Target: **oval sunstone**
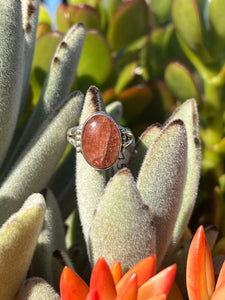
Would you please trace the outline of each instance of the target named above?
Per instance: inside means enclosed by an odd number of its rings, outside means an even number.
[[[121,149],[121,139],[119,130],[115,122],[111,118],[106,115],[102,114],[96,114],[88,120],[84,126],[82,133],[82,151],[85,158],[89,164],[98,169],[105,169],[110,167],[114,164],[118,157]]]

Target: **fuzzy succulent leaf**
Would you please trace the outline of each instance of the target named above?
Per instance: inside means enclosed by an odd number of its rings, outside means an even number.
[[[38,300],[42,299],[49,300],[60,300],[60,297],[52,287],[46,281],[41,278],[36,277],[32,277],[32,278],[27,279],[23,284],[20,290],[15,298],[15,300]]]
[[[111,116],[115,121],[116,123],[120,123],[120,122],[122,118],[123,107],[121,102],[117,101],[115,101],[111,103],[106,106],[106,112],[111,115]]]
[[[18,289],[25,277],[28,270],[41,228],[43,223],[46,206],[45,205],[45,201],[42,195],[38,194],[32,194],[25,202],[21,209],[9,218],[0,229],[0,299],[10,300],[14,298]]]
[[[172,253],[179,241],[189,221],[192,212],[194,207],[195,201],[197,194],[200,174],[201,158],[201,146],[199,137],[198,120],[198,114],[196,101],[193,99],[188,100],[176,110],[169,120],[167,124],[169,124],[175,120],[179,118],[184,122],[187,134],[187,172],[183,194],[181,206],[176,222],[173,233],[168,253]]]
[[[76,206],[74,199],[75,201],[74,188],[74,183],[75,157],[74,155],[75,149],[71,148],[69,144],[70,149],[68,150],[67,154],[64,158],[63,161],[60,162],[58,167],[51,179],[48,185],[48,186],[52,191],[54,195],[57,195],[57,202],[58,202],[63,219],[64,221],[75,208]]]
[[[134,177],[137,178],[141,165],[148,150],[153,143],[159,135],[159,134],[161,130],[161,125],[159,124],[154,124],[150,126],[142,133],[136,145],[132,156],[130,160],[129,167],[132,172]]]
[[[83,102],[83,96],[80,92],[72,93],[65,102],[56,109],[33,139],[12,169],[3,183],[0,189],[0,219],[2,223],[14,212],[18,210],[29,194],[40,191],[45,187],[53,172],[67,145],[66,136],[67,129],[76,123],[80,114],[81,109]]]
[[[53,279],[52,264],[52,253],[57,249],[65,250],[64,226],[63,224],[58,205],[54,196],[50,190],[45,190],[42,192],[46,200],[46,211],[43,225],[42,230],[39,236],[37,245],[34,254],[30,268],[30,275],[40,277],[44,279],[53,285],[54,283]]]
[[[142,259],[156,252],[155,245],[155,227],[148,207],[143,203],[139,192],[137,189],[135,181],[129,170],[125,168],[116,173],[108,183],[101,197],[97,210],[95,214],[90,232],[89,251],[91,259],[91,263],[94,265],[99,257],[103,256],[106,260],[108,264],[112,264],[116,261],[120,261],[123,270],[126,271],[129,269]]]
[[[24,64],[25,62],[24,71],[23,81],[22,94],[22,103],[21,107],[22,109],[26,100],[29,84],[30,75],[35,46],[36,38],[36,33],[38,21],[39,10],[40,0],[23,0],[22,3],[22,17],[24,33],[25,40],[24,53]]]
[[[149,206],[156,228],[156,249],[158,264],[160,264],[166,251],[170,241],[176,219],[179,211],[182,198],[184,185],[186,177],[187,157],[187,139],[185,127],[183,121],[178,119],[170,123],[167,127],[163,129],[158,137],[149,149],[141,168],[137,181],[137,185],[144,203]]]
[[[22,86],[24,67],[24,36],[22,24],[22,14],[21,1],[15,0],[11,0],[7,1],[2,1],[0,5],[1,16],[0,21],[0,95],[0,118],[1,122],[0,135],[0,165],[2,164],[12,139],[18,118],[18,116],[21,100]]]
[[[77,153],[76,168],[76,177],[77,197],[80,216],[83,229],[84,236],[87,244],[88,244],[90,227],[92,226],[93,216],[99,202],[101,193],[104,189],[106,181],[106,172],[96,170],[88,164],[81,153]],[[101,95],[98,90],[95,86],[91,86],[88,90],[86,95],[84,104],[82,112],[80,119],[80,124],[83,124],[90,115],[98,111],[105,111],[105,107]]]
[[[20,151],[24,146],[37,131],[43,122],[48,116],[55,108],[60,103],[67,97],[71,89],[83,46],[85,37],[85,29],[83,23],[78,23],[71,28],[60,43],[57,48],[52,60],[38,103],[35,108],[31,116],[18,146],[16,152]]]

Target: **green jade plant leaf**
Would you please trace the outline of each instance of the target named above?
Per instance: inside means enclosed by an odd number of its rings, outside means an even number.
[[[97,171],[89,165],[80,153],[77,154],[76,170],[77,174],[76,178],[77,198],[82,226],[91,264],[95,263],[100,256],[104,256],[109,264],[119,260],[125,271],[147,255],[157,253],[158,266],[160,266],[166,254],[174,251],[188,223],[195,201],[198,186],[200,163],[200,144],[198,136],[198,117],[195,99],[190,99],[177,109],[172,116],[162,127],[158,124],[150,126],[142,135],[136,146],[128,164],[129,169],[125,168],[117,172],[110,171],[111,178],[108,182],[109,170]],[[88,90],[80,120],[81,125],[92,113],[105,110],[101,96],[97,88],[93,86]]]

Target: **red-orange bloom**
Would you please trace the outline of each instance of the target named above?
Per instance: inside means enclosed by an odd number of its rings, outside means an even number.
[[[220,272],[217,282],[215,287],[215,279],[213,263],[211,254],[207,240],[206,240],[203,226],[200,226],[196,232],[191,243],[188,255],[187,264],[186,278],[187,284],[187,289],[190,300],[225,300],[225,262],[223,265]]]
[[[165,300],[173,284],[176,272],[176,265],[171,265],[155,275],[156,258],[155,254],[144,259],[137,264],[123,276],[121,266],[118,262],[109,267],[103,257],[100,257],[93,269],[90,281],[90,287],[74,272],[66,266],[61,274],[60,283],[60,292],[62,300],[143,300]]]

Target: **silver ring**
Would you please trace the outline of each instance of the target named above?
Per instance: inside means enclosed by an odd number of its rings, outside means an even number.
[[[86,161],[93,167],[99,170],[111,168],[119,156],[120,152],[122,152],[130,145],[134,142],[134,137],[130,130],[119,125],[105,112],[98,112],[93,114],[86,120],[84,124],[74,127],[70,128],[67,132],[67,139],[69,143],[75,147],[77,153],[82,153]]]

